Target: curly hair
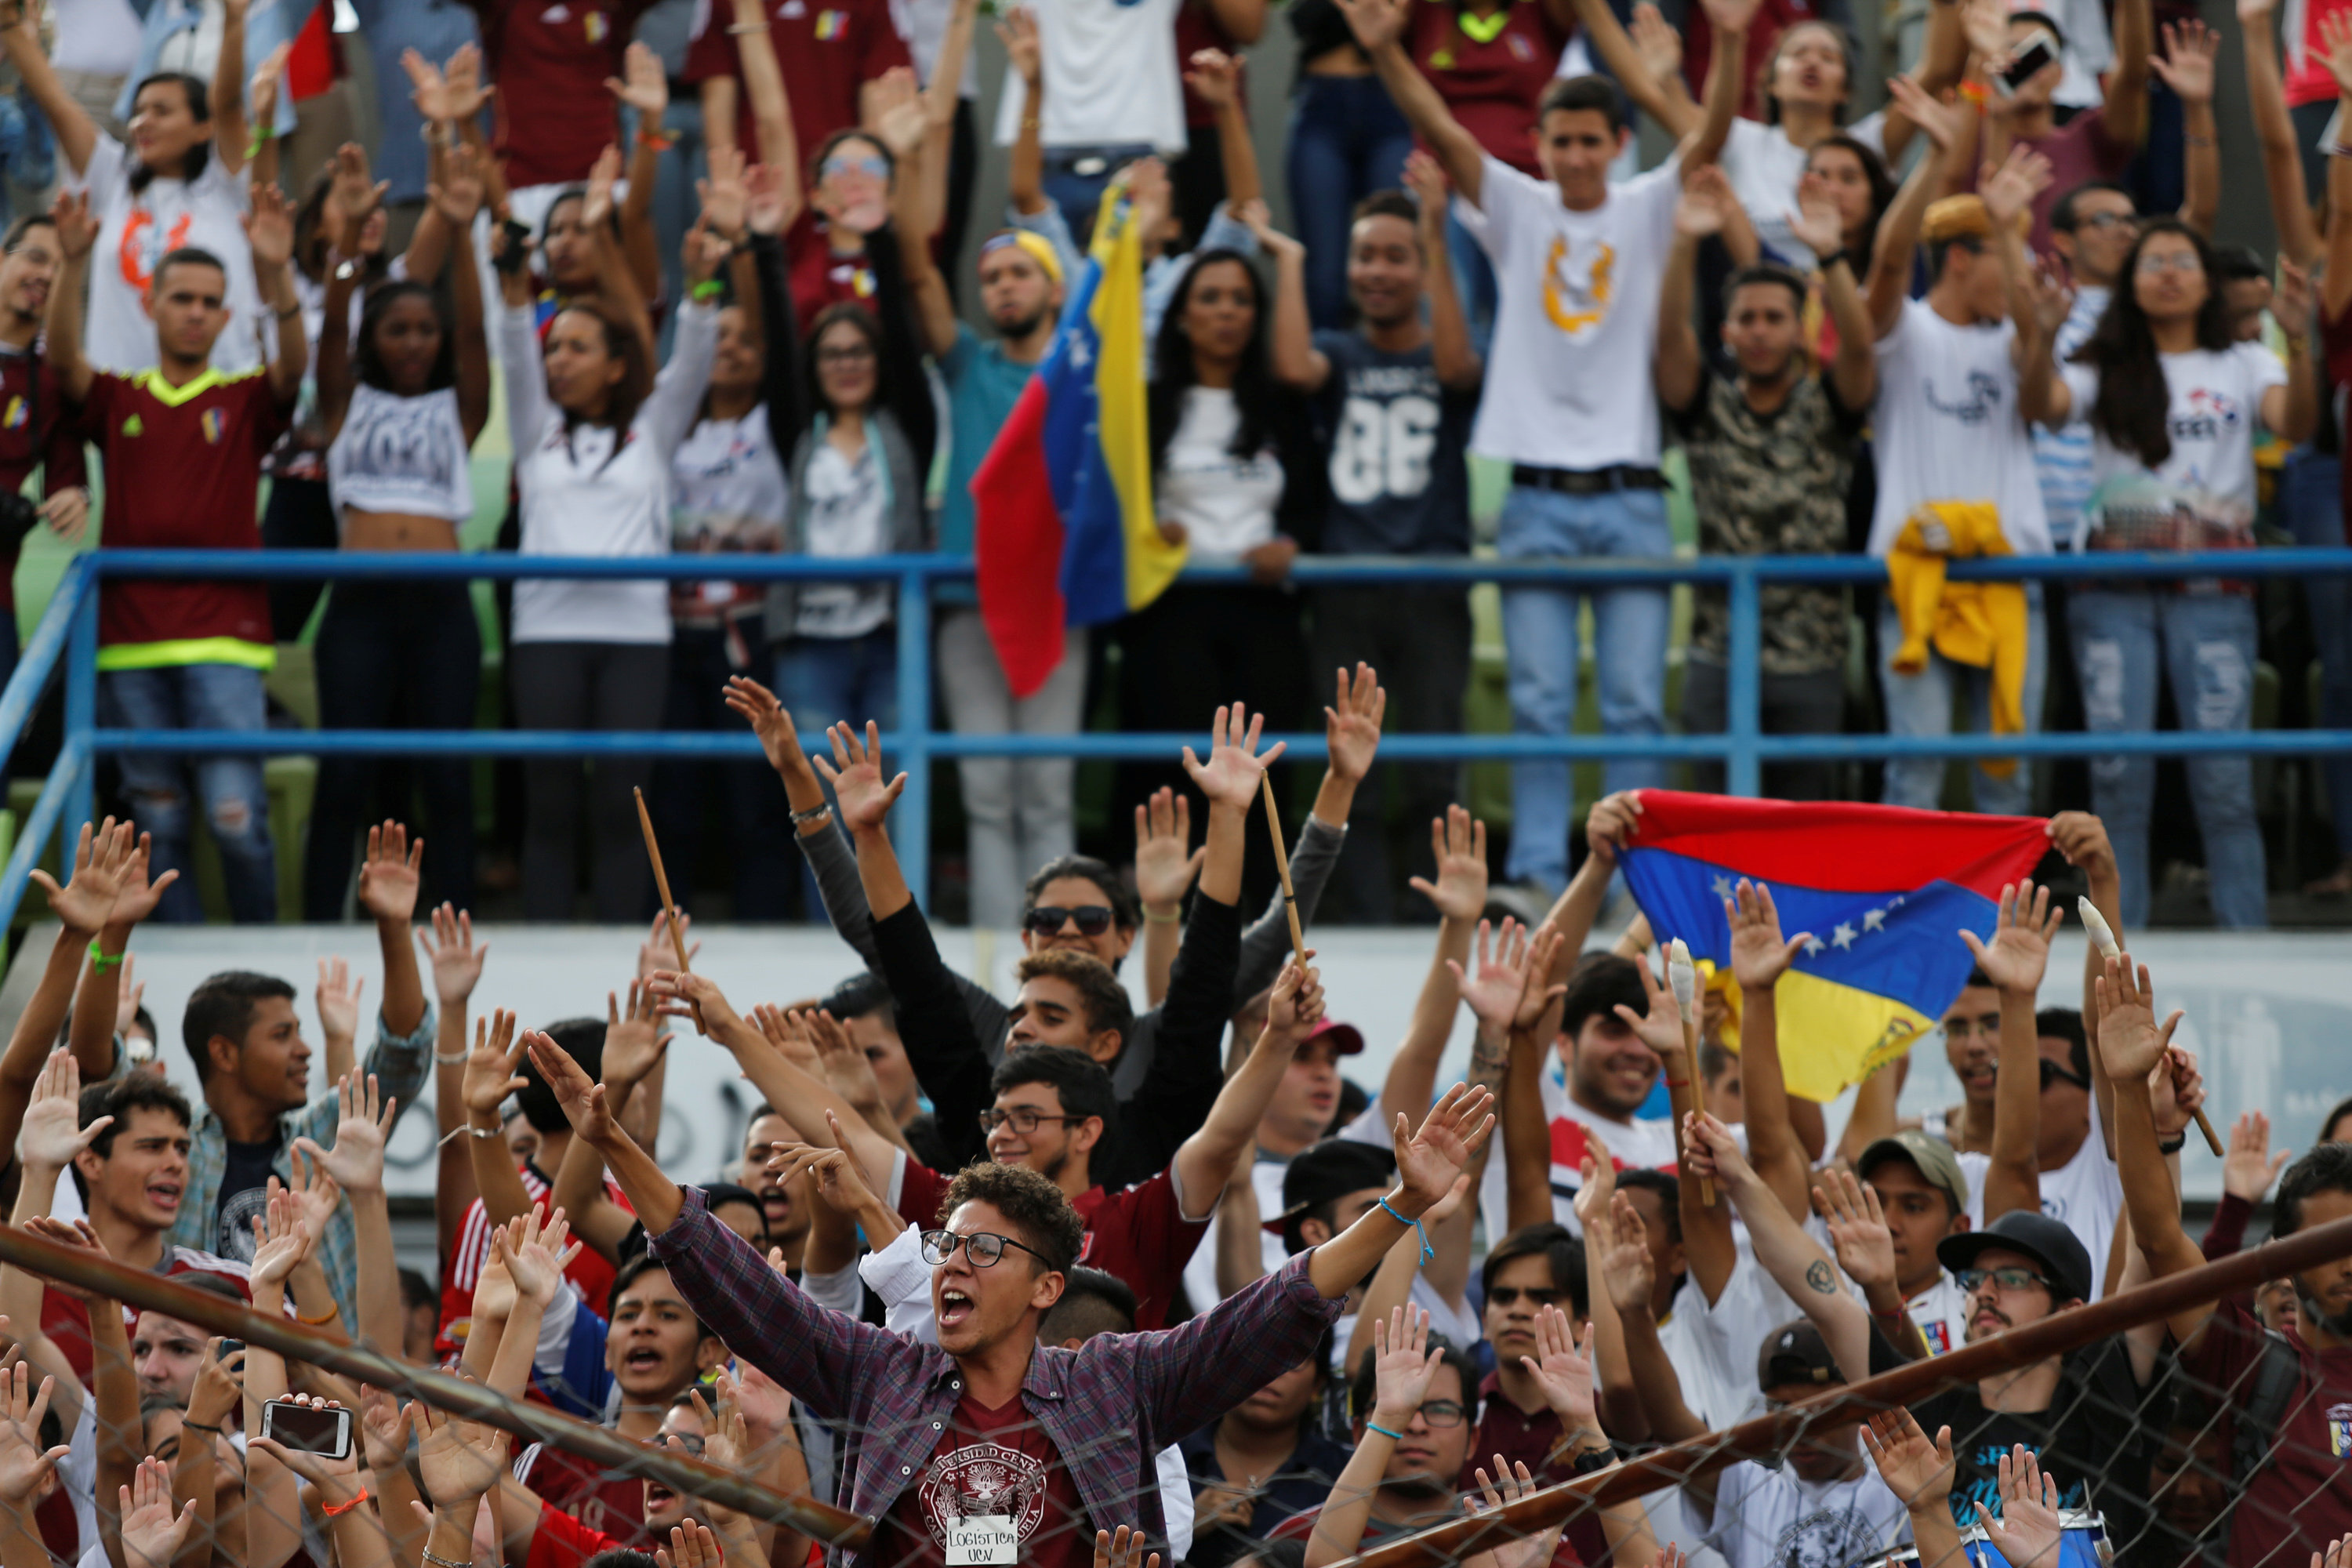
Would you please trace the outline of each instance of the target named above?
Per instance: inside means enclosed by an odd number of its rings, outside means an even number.
[[[1093,954],[1071,949],[1044,949],[1024,956],[1016,968],[1016,978],[1023,983],[1042,976],[1063,980],[1077,993],[1086,1016],[1086,1026],[1090,1032],[1116,1031],[1124,1042],[1133,1034],[1134,1017],[1131,997],[1109,967]]]
[[[955,1176],[941,1202],[937,1222],[944,1226],[955,1211],[968,1203],[987,1203],[998,1210],[1038,1255],[1039,1272],[1067,1272],[1076,1263],[1084,1237],[1084,1222],[1058,1186],[1043,1175],[1024,1167],[982,1161],[970,1165]]]

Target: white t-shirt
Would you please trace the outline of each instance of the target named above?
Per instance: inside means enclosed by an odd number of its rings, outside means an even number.
[[[1609,1148],[1616,1168],[1675,1169],[1675,1149],[1672,1118],[1638,1118],[1626,1122],[1602,1117],[1576,1105],[1548,1066],[1540,1077],[1543,1104],[1549,1129],[1552,1160],[1549,1178],[1556,1220],[1580,1237],[1582,1228],[1572,1205],[1581,1184],[1580,1163],[1587,1150],[1587,1131],[1597,1132]],[[1498,1152],[1489,1160],[1480,1188],[1481,1216],[1489,1237],[1500,1237],[1507,1228],[1507,1184],[1505,1162]]]
[[[1868,552],[1885,557],[1914,508],[1933,501],[1990,501],[1997,507],[2004,535],[2016,554],[2047,554],[2051,545],[2028,426],[2018,412],[2018,377],[2010,355],[2015,330],[2010,322],[1959,326],[1945,321],[1924,300],[1906,300],[1894,330],[1875,344],[1880,388],[1874,409],[1878,489]]]
[[[1182,410],[1154,484],[1158,516],[1163,521],[1183,524],[1191,554],[1196,560],[1231,560],[1274,539],[1276,510],[1284,494],[1285,478],[1281,461],[1268,449],[1244,459],[1230,450],[1242,418],[1232,390],[1195,385],[1185,392]]]
[[[1611,190],[1601,206],[1579,213],[1563,206],[1557,185],[1531,177],[1486,155],[1479,205],[1485,222],[1482,242],[1494,262],[1499,292],[1492,350],[1472,443],[1475,453],[1503,460],[1559,468],[1592,469],[1619,465],[1656,467],[1662,436],[1653,377],[1659,293],[1681,185],[1678,157]]]
[[[2184,515],[2233,534],[2251,530],[2256,500],[2252,446],[2264,391],[2286,384],[2287,373],[2280,359],[2261,342],[2244,342],[2220,352],[2200,350],[2158,356],[2170,397],[2167,424],[2172,449],[2167,461],[2152,473],[2136,454],[2116,447],[2101,434],[2093,445],[2093,490],[2085,510],[2086,528],[2137,531],[2135,522],[2151,521],[2165,530]],[[2099,395],[2100,371],[2091,364],[2069,363],[2061,367],[2077,414],[2086,416]]]
[[[1796,238],[1788,223],[1788,215],[1796,209],[1798,188],[1806,166],[1808,150],[1795,145],[1782,126],[1736,117],[1718,161],[1736,195],[1770,257],[1806,272],[1815,270],[1816,259],[1810,247]],[[1883,155],[1884,115],[1881,111],[1843,129],[1843,132]]]
[[[347,509],[434,517],[462,523],[471,513],[470,451],[454,387],[406,397],[359,382],[354,384],[345,418],[327,454],[327,469],[340,529]]]
[[[223,262],[230,317],[213,350],[209,363],[222,374],[233,375],[265,364],[264,342],[271,318],[260,300],[242,218],[250,209],[246,182],[226,171],[216,154],[208,153],[194,181],[157,177],[134,195],[131,177],[137,164],[121,142],[100,133],[80,179],[66,173],[66,188],[87,192],[102,227],[90,263],[92,280],[85,342],[87,359],[98,369],[131,374],[159,363],[154,326],[142,307],[157,261],[172,249],[193,247],[207,251]]]
[[[803,474],[806,509],[803,549],[811,558],[856,559],[887,553],[889,545],[887,468],[878,445],[869,439],[857,456],[850,458],[827,438],[815,439]],[[889,619],[892,591],[887,584],[866,583],[811,583],[798,585],[794,630],[798,636],[837,638],[861,637]]]
[[[50,63],[58,71],[78,71],[101,76],[127,75],[137,67],[142,30],[142,19],[124,0],[56,0],[51,8],[57,26],[56,46],[50,50]]]
[[[1841,1568],[1881,1556],[1910,1540],[1906,1504],[1865,1464],[1862,1474],[1851,1479],[1825,1483],[1802,1480],[1787,1465],[1776,1469],[1742,1459],[1719,1473],[1711,1540],[1732,1568]]]
[[[1919,1329],[1931,1354],[1940,1355],[1960,1347],[1965,1342],[1968,1320],[1968,1298],[1948,1271],[1939,1271],[1936,1283],[1905,1303],[1909,1316]]]
[[[2123,1198],[2118,1168],[2106,1151],[2095,1097],[2090,1106],[2088,1131],[2081,1146],[2064,1166],[2038,1176],[2042,1213],[2066,1225],[2084,1245],[2091,1265],[2092,1300],[2103,1295],[2107,1261],[2122,1218]],[[1968,1212],[1971,1229],[1984,1229],[1983,1182],[1990,1159],[1986,1153],[1962,1152],[1958,1157],[1971,1191]]]
[[[1034,7],[1046,91],[1041,132],[1046,148],[1148,142],[1163,154],[1181,154],[1188,145],[1173,24],[1182,0],[1047,0]],[[1000,102],[995,142],[1009,148],[1016,140],[1025,92],[1019,75],[1008,67]]]

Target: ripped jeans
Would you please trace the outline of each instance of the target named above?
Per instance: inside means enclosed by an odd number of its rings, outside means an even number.
[[[2069,595],[2070,627],[2089,732],[2153,730],[2160,679],[2169,679],[2180,731],[2242,733],[2250,728],[2254,684],[2257,633],[2255,601],[2241,594],[2101,588]],[[2185,758],[2188,782],[2201,836],[2214,917],[2222,928],[2260,929],[2267,924],[2264,846],[2255,811],[2251,761],[2242,752]],[[2096,756],[2090,762],[2094,808],[2107,826],[2121,880],[2121,912],[2127,927],[2139,928],[2147,921],[2150,874],[2149,833],[2156,779],[2156,759],[2141,756]]]
[[[191,860],[191,782],[220,853],[224,884],[233,921],[264,924],[277,919],[277,886],[262,760],[257,756],[194,756],[125,752],[121,760],[124,801],[138,828],[153,836],[151,876],[176,868],[182,875],[162,896],[156,919],[193,924],[204,920]],[[100,673],[97,696],[99,721],[104,726],[148,730],[205,729],[259,731],[267,727],[262,673],[229,664],[194,664]]]

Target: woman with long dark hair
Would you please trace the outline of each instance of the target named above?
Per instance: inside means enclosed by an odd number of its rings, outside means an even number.
[[[517,269],[501,274],[505,308],[499,323],[520,501],[521,554],[660,557],[671,549],[672,460],[698,413],[712,368],[719,312],[703,299],[679,305],[671,359],[656,378],[640,326],[600,296],[572,300],[554,315],[541,341],[529,280]],[[666,696],[671,626],[667,585],[659,580],[520,580],[515,586],[509,660],[516,713],[522,730],[652,730],[659,724]],[[569,920],[578,881],[574,853],[583,806],[588,814],[594,918],[607,923],[638,920],[650,881],[631,795],[650,774],[650,759],[604,754],[596,759],[593,789],[577,757],[533,761],[525,766],[527,816],[523,858],[524,915],[534,921]],[[683,272],[693,288],[710,281],[732,243],[704,217],[687,236]],[[589,244],[608,245],[608,223],[593,190],[583,221]]]
[[[389,282],[366,296],[356,342],[343,329],[362,264],[345,260],[328,272],[316,374],[328,486],[344,549],[454,552],[472,508],[470,450],[489,416],[490,373],[479,278],[470,253],[470,228],[484,193],[470,153],[457,153],[430,195],[451,229],[453,318],[423,282]],[[314,645],[323,728],[464,730],[474,726],[481,661],[480,636],[469,585],[461,581],[345,581],[333,587]],[[360,828],[375,816],[377,759],[331,753],[321,759],[305,859],[304,919],[318,922],[341,920]],[[434,902],[470,906],[475,850],[469,760],[418,758],[410,763],[433,844]],[[338,254],[357,257],[362,219],[347,213],[334,242]]]
[[[1256,269],[1236,251],[1211,248],[1193,258],[1165,311],[1155,345],[1156,374],[1148,394],[1153,499],[1162,536],[1184,545],[1192,563],[1247,565],[1255,580],[1244,585],[1177,584],[1120,625],[1122,725],[1130,731],[1193,730],[1221,704],[1239,700],[1277,731],[1297,723],[1307,687],[1297,597],[1284,579],[1319,511],[1321,477],[1301,399],[1275,381],[1269,359],[1270,300]],[[1162,765],[1123,769],[1122,805],[1138,803],[1164,782],[1184,788],[1189,781]]]
[[[2236,342],[2207,242],[2186,224],[2168,218],[2147,224],[2124,261],[2115,293],[2091,338],[2062,369],[2067,394],[2052,422],[2084,415],[2095,431],[2093,492],[2085,512],[2088,550],[2177,551],[2253,548],[2254,437],[2260,427],[2291,443],[2307,438],[2318,416],[2318,379],[2306,348],[2313,306],[2307,278],[2287,263],[2273,311],[2286,337],[2286,364],[2259,342]],[[2182,729],[2239,732],[2250,727],[2258,626],[2252,584],[2202,580],[2178,584],[2088,584],[2070,596],[2070,628],[2090,731],[2152,730],[2159,680],[2168,677]],[[2251,760],[2242,754],[2207,754],[2186,759],[2217,921],[2227,928],[2259,928],[2266,923],[2264,847],[2254,808]],[[2150,876],[2148,832],[2156,772],[2153,757],[2097,757],[2091,765],[2095,811],[2105,821],[2120,872],[2124,921],[2145,923]]]

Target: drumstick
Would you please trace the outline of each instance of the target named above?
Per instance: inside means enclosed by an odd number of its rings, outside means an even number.
[[[1668,973],[1672,991],[1681,1014],[1686,1053],[1685,1074],[1696,1072],[1699,1048],[1699,1023],[1696,1006],[1696,972],[1685,942],[1677,936],[1669,948]],[[1691,1078],[1686,1077],[1679,1085],[1670,1078],[1667,1084],[1678,1130],[1685,1114],[1696,1107]],[[1706,1206],[1715,1206],[1715,1193],[1711,1178],[1700,1176],[1701,1197]]]
[[[2105,958],[2121,958],[2123,953],[2112,927],[2085,894],[2078,898],[2078,912],[2087,932]],[[2195,1122],[2210,1151],[2216,1157],[2224,1156],[2224,1149],[2216,1131],[2203,1109],[2200,1106],[2192,1113]]]
[[[1297,960],[1303,972],[1307,966],[1307,954],[1303,943],[1303,931],[1298,915],[1284,837],[1270,774],[1262,774],[1262,785],[1286,915]]]
[[[690,966],[675,903],[672,898],[656,834],[641,789],[635,787],[633,792],[646,845],[680,973],[690,973]],[[688,1000],[698,1034],[707,1036],[708,1030],[698,1006]]]

